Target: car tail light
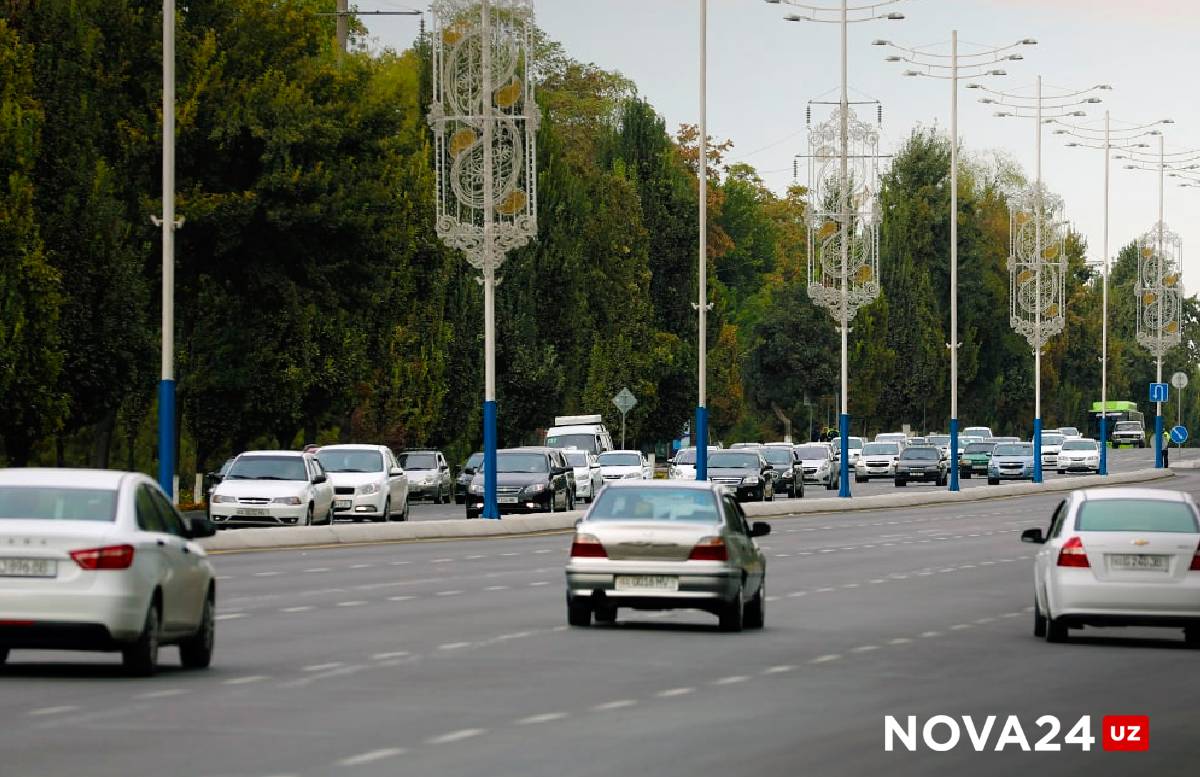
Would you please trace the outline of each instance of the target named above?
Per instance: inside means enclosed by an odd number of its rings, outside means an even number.
[[[689,555],[688,560],[711,561],[728,561],[728,551],[723,537],[714,536],[704,538],[697,542]]]
[[[607,554],[603,545],[596,536],[586,534],[577,534],[572,543],[570,555],[574,558],[607,558]]]
[[[126,544],[70,551],[69,555],[80,567],[86,570],[116,570],[127,569],[132,565],[134,554],[134,546]]]
[[[1200,548],[1199,546],[1193,556],[1192,561],[1189,568],[1189,571],[1200,571]]]
[[[1089,568],[1090,566],[1088,559],[1081,540],[1077,535],[1068,539],[1061,549],[1057,561],[1057,566],[1064,567]]]

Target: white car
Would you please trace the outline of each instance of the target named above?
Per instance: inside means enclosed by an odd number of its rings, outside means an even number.
[[[847,445],[849,453],[849,465],[852,467],[856,464],[861,455],[862,449],[865,443],[864,438],[851,436],[847,438]],[[841,444],[840,436],[830,441],[835,457],[840,458]]]
[[[410,512],[408,477],[388,446],[357,444],[324,445],[315,455],[327,474],[334,491],[334,515],[359,520],[369,519],[374,521],[407,520]]]
[[[804,481],[824,485],[827,491],[837,487],[840,472],[839,467],[839,460],[835,458],[828,445],[824,443],[808,443],[794,446],[794,453],[799,460],[802,469]]]
[[[1063,435],[1066,440],[1082,438],[1082,435],[1078,429],[1079,428],[1067,426],[1058,428],[1057,432]]]
[[[679,449],[673,458],[669,460],[668,478],[674,480],[696,480],[696,451],[694,447]],[[722,449],[715,447],[708,447],[708,457]]]
[[[878,443],[883,443],[888,442],[897,444],[902,448],[908,444],[908,436],[902,432],[896,432],[892,433],[881,433],[877,434],[874,441]]]
[[[602,477],[606,481],[630,479],[653,480],[653,470],[647,458],[638,450],[614,450],[602,453],[597,457]]]
[[[951,437],[947,434],[935,433],[926,436],[926,441],[928,445],[932,445],[938,448],[942,456],[949,458],[950,454],[950,443]],[[962,440],[960,436],[959,443],[961,452]]]
[[[982,426],[967,427],[960,432],[960,437],[971,437],[976,438],[981,441],[992,439],[994,435],[990,427]]]
[[[570,449],[563,452],[567,463],[573,468],[576,487],[576,499],[586,502],[592,502],[603,486],[604,481],[601,473],[601,468],[596,456],[590,452],[576,449]]]
[[[1041,545],[1034,562],[1034,634],[1055,643],[1067,640],[1068,629],[1089,626],[1148,626],[1183,627],[1187,644],[1200,648],[1200,513],[1189,494],[1165,490],[1113,488],[1074,491],[1056,507],[1045,535],[1040,528],[1025,530],[1020,540]]]
[[[61,469],[0,469],[0,663],[4,663],[13,649],[120,651],[126,671],[141,677],[155,673],[160,645],[178,644],[183,667],[205,669],[211,662],[214,636],[215,572],[203,548],[193,540],[213,535],[213,528],[204,516],[184,520],[154,482],[143,474],[95,470]]]
[[[239,455],[220,484],[214,488],[210,513],[216,526],[264,526],[332,524],[334,512],[334,491],[323,468],[313,454],[294,451],[249,451]]]
[[[895,468],[901,452],[901,446],[895,442],[873,442],[865,445],[859,460],[855,465],[855,481],[860,483],[865,482],[872,478],[885,478],[892,479],[895,474]]]
[[[1098,472],[1100,451],[1097,441],[1084,438],[1064,439],[1059,455],[1057,468],[1059,473],[1074,472]]]
[[[1043,468],[1050,469],[1059,469],[1059,456],[1063,444],[1065,440],[1063,436],[1057,432],[1043,432],[1041,435],[1041,456]]]

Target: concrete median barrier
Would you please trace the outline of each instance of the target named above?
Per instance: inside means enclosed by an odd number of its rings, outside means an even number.
[[[226,530],[200,542],[212,552],[225,552],[398,542],[493,538],[570,530],[584,514],[584,510],[558,513],[508,517],[501,520],[449,520],[367,524],[351,523],[329,526]],[[857,497],[851,499],[831,498],[803,499],[744,504],[747,515],[756,518],[783,517],[958,503],[1071,491],[1080,488],[1149,482],[1174,476],[1170,470],[1146,469],[1118,474],[1055,479],[1039,485],[1024,482],[992,486],[979,486],[953,493],[942,489]],[[1185,468],[1193,469],[1190,461]]]

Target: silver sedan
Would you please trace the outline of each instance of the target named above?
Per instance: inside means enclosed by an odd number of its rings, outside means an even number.
[[[104,471],[36,469],[0,469],[0,663],[5,662],[11,649],[41,649],[121,651],[126,669],[134,675],[151,675],[156,669],[160,644],[177,644],[184,667],[207,668],[212,658],[215,597],[214,569],[202,547],[193,540],[214,534],[207,518],[183,519],[153,481],[141,474]]]
[[[1034,634],[1053,642],[1066,641],[1069,629],[1090,626],[1161,626],[1183,628],[1187,644],[1200,647],[1200,514],[1190,495],[1181,492],[1143,489],[1091,489],[1072,492],[1054,511],[1047,530],[1028,529],[1020,539],[1040,545],[1034,569],[1035,597]]]
[[[766,560],[753,539],[770,533],[770,525],[764,522],[749,523],[738,502],[722,488],[707,482],[655,481],[616,481],[607,485],[577,527],[566,571],[568,620],[571,626],[589,626],[594,615],[598,622],[614,622],[620,607],[642,610],[697,609],[718,615],[721,630],[733,631],[764,626]]]

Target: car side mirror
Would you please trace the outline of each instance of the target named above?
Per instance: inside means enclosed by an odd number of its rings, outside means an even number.
[[[324,474],[317,474],[313,479],[313,484],[322,484],[327,482],[327,476]]]
[[[392,467],[389,471],[389,476],[398,476],[404,474],[404,471],[399,467]]]
[[[1043,544],[1046,542],[1046,538],[1044,537],[1040,528],[1033,528],[1023,531],[1020,538],[1022,542],[1037,544]]]
[[[204,516],[194,516],[187,519],[186,527],[189,539],[197,539],[211,537],[216,534],[216,528],[208,518]]]
[[[755,521],[751,527],[751,537],[760,537],[769,535],[771,532],[771,526],[769,523],[762,521]]]

